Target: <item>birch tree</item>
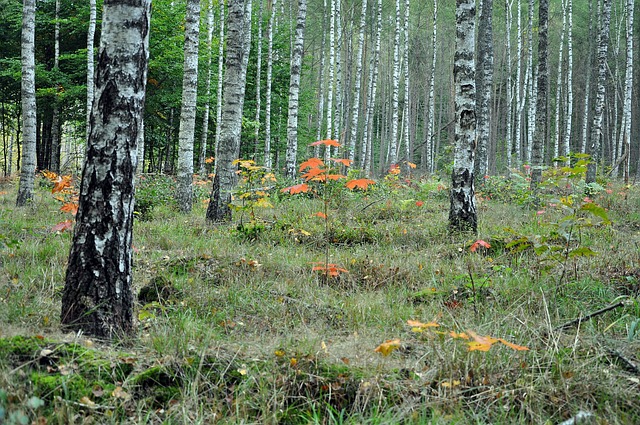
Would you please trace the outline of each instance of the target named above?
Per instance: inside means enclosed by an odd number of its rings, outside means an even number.
[[[364,125],[365,131],[365,136],[363,139],[362,160],[363,162],[362,167],[365,171],[365,175],[371,176],[372,167],[373,123],[375,107],[378,77],[379,73],[380,52],[382,27],[382,0],[378,0],[376,16],[376,37],[372,63],[369,75],[370,84],[367,105],[367,112]]]
[[[406,165],[405,169],[407,173],[410,171],[409,162],[413,161],[412,155],[409,126],[410,116],[410,84],[409,61],[410,44],[409,33],[410,4],[410,0],[406,0],[405,5],[403,30],[404,38],[404,44],[403,67],[405,84],[404,89],[403,125],[403,138],[405,165]]]
[[[360,105],[363,61],[364,41],[364,33],[366,21],[367,5],[367,0],[362,0],[361,10],[358,34],[358,48],[356,56],[356,71],[355,76],[353,100],[351,108],[351,116],[350,133],[348,141],[348,159],[354,161],[355,157],[356,143],[358,128]]]
[[[573,105],[574,101],[573,96],[573,5],[572,0],[566,0],[566,11],[568,20],[567,37],[567,105],[565,117],[565,131],[563,145],[563,154],[568,158],[571,154],[572,123],[573,121]]]
[[[262,74],[263,39],[263,31],[262,27],[263,23],[263,0],[258,0],[258,23],[256,47],[257,51],[256,56],[256,108],[255,121],[257,124],[255,127],[255,152],[258,151],[260,144],[260,131],[262,100],[261,88]]]
[[[522,161],[522,119],[524,107],[522,80],[522,55],[521,53],[523,49],[522,34],[522,9],[521,0],[517,0],[516,6],[517,8],[517,24],[516,49],[518,53],[516,63],[515,104],[515,117],[514,124],[515,132],[514,136],[515,156],[516,165],[519,167]]]
[[[546,129],[547,121],[548,74],[548,0],[540,0],[539,5],[538,36],[538,59],[536,107],[535,132],[532,144],[531,157],[532,169],[531,188],[535,190],[541,181],[544,150],[545,143],[547,139]]]
[[[268,45],[267,50],[267,64],[266,87],[265,123],[265,135],[264,158],[264,165],[267,170],[271,170],[272,166],[271,151],[271,119],[272,97],[272,85],[273,63],[273,41],[274,23],[277,7],[277,0],[272,0],[271,7],[271,12],[267,29],[267,41]]]
[[[488,175],[488,147],[490,139],[491,123],[491,109],[493,70],[493,33],[492,24],[493,0],[481,0],[481,6],[478,33],[478,41],[477,48],[478,52],[476,82],[476,90],[477,102],[476,106],[477,142],[475,164],[475,174],[477,182],[482,182],[485,175]]]
[[[218,41],[219,45],[218,56],[218,80],[216,102],[216,130],[214,144],[214,154],[215,158],[214,169],[214,174],[216,171],[218,162],[217,159],[217,154],[221,136],[222,107],[223,87],[224,61],[225,31],[225,1],[219,1],[220,5],[220,19]]]
[[[191,212],[193,200],[192,186],[193,178],[193,160],[195,129],[198,75],[199,20],[200,14],[200,0],[187,0],[184,47],[184,59],[182,93],[182,104],[180,117],[177,180],[175,197],[180,211],[186,213]]]
[[[399,46],[400,48],[400,0],[395,0],[395,23],[393,55],[392,93],[391,118],[391,131],[387,156],[388,160],[386,166],[394,166],[397,162],[398,127],[399,113],[398,109],[399,101],[400,69]]]
[[[507,168],[510,169],[512,162],[513,146],[514,146],[512,137],[513,133],[513,125],[512,121],[513,109],[512,105],[513,96],[512,75],[513,71],[512,66],[511,38],[512,26],[512,12],[513,0],[505,0],[505,7],[506,39],[506,59],[507,73],[505,106],[506,114],[506,144],[507,150],[506,154],[507,164]],[[518,58],[520,55],[520,51],[518,51]],[[482,43],[479,43],[478,49],[479,48]],[[479,22],[482,23],[482,17]],[[478,168],[478,164],[476,164],[476,168]],[[476,174],[476,178],[478,178],[478,174]]]
[[[25,206],[33,197],[36,163],[36,97],[35,74],[35,24],[36,0],[23,0],[23,7],[21,51],[22,76],[21,83],[22,118],[23,144],[19,185],[16,203],[18,207]]]
[[[133,331],[132,262],[132,243],[134,188],[134,173],[137,163],[137,145],[144,105],[149,47],[150,0],[104,0],[99,58],[95,87],[96,99],[91,112],[89,144],[82,174],[78,209],[62,299],[61,322],[64,327],[74,330],[82,330],[85,334],[105,338],[113,338]]]
[[[453,231],[477,231],[477,214],[474,189],[474,156],[476,132],[476,97],[475,60],[474,56],[475,44],[475,0],[456,0],[456,44],[454,60],[455,108],[455,135],[454,158],[450,196],[449,227]]]
[[[207,221],[212,222],[230,221],[231,214],[232,191],[236,183],[236,167],[233,162],[239,155],[240,142],[244,97],[246,86],[246,70],[250,46],[251,26],[251,0],[231,0],[228,4],[229,9],[227,25],[227,51],[225,65],[222,117],[220,122],[221,130],[220,140],[216,154],[217,163],[212,192],[206,214]]]
[[[433,165],[434,159],[435,114],[435,95],[435,78],[437,54],[437,0],[433,1],[432,55],[431,72],[429,77],[428,94],[428,112],[426,122],[425,137],[426,135],[425,146],[423,156],[427,158],[423,163],[427,172],[431,173],[434,169]]]
[[[87,34],[87,80],[86,117],[86,133],[85,137],[88,146],[91,112],[92,108],[94,92],[94,41],[96,25],[96,14],[97,16],[96,0],[89,0],[90,11],[89,20],[89,26]]]
[[[56,88],[56,93],[52,107],[51,143],[49,163],[50,170],[59,174],[60,170],[61,138],[60,129],[60,104],[59,97],[60,93],[58,88]],[[60,0],[55,0],[55,7],[54,40],[54,59],[53,70],[59,73],[60,51]],[[60,83],[58,82],[53,83],[58,87]]]
[[[555,114],[553,141],[553,150],[552,154],[553,158],[557,158],[560,152],[561,132],[560,124],[562,113],[561,114],[562,106],[562,93],[563,71],[563,61],[564,43],[567,27],[567,12],[565,2],[565,0],[562,0],[562,8],[563,12],[562,25],[558,54],[558,63],[556,75],[556,91]]]
[[[212,0],[208,0],[207,19],[207,35],[206,44],[207,66],[207,71],[205,83],[205,98],[203,115],[202,120],[202,129],[200,149],[198,160],[199,168],[198,173],[202,178],[205,174],[205,160],[207,147],[208,143],[209,127],[210,99],[211,94],[212,58],[212,48],[214,25],[214,15],[213,2]]]
[[[623,112],[623,127],[622,131],[623,135],[624,155],[623,177],[626,185],[629,181],[630,145],[632,123],[632,106],[633,84],[633,60],[634,56],[633,51],[634,44],[633,39],[634,34],[633,29],[634,17],[633,19],[634,7],[634,0],[626,0],[626,58],[625,81],[625,86]]]
[[[307,0],[298,0],[298,9],[293,50],[291,56],[290,75],[288,113],[286,161],[285,175],[289,178],[294,178],[296,174],[298,138],[298,120],[299,98],[301,71],[307,10]]]
[[[600,154],[602,134],[604,105],[605,103],[605,86],[607,70],[607,56],[609,41],[610,18],[611,8],[611,0],[603,0],[600,27],[597,38],[597,71],[596,94],[594,109],[594,115],[592,121],[590,135],[590,151],[591,159],[587,168],[586,183],[593,183],[596,179],[597,166],[600,159]]]
[[[533,27],[534,5],[534,0],[529,0],[528,5],[528,26],[527,35],[528,39],[527,48],[527,71],[529,74],[527,85],[528,116],[527,135],[526,161],[531,163],[533,141],[535,132],[536,114],[536,107],[537,103],[536,90],[534,81],[536,81],[536,73],[534,72],[533,53]]]

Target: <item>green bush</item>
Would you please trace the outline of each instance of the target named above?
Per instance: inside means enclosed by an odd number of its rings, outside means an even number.
[[[136,189],[135,200],[135,214],[140,220],[147,221],[153,219],[153,211],[155,207],[166,205],[171,206],[175,206],[174,192],[175,190],[175,177],[159,174],[146,174],[139,177]]]

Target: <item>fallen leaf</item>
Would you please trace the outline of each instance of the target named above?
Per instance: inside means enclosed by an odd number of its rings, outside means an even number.
[[[470,249],[471,252],[475,252],[479,247],[483,247],[487,249],[488,249],[492,246],[487,242],[479,239],[471,245],[469,249]]]
[[[415,332],[421,332],[425,329],[433,327],[439,327],[440,325],[435,322],[423,323],[418,321],[412,320],[407,320],[407,324],[412,327],[412,331]]]
[[[71,220],[66,220],[66,221],[58,223],[51,228],[51,232],[63,232],[69,230],[71,230],[73,226],[73,221]]]
[[[390,355],[393,351],[401,346],[401,344],[400,339],[390,339],[392,340],[387,340],[378,346],[374,351],[379,353],[386,357]]]
[[[79,401],[79,403],[88,407],[95,407],[96,403],[94,402],[86,396],[83,396]]]

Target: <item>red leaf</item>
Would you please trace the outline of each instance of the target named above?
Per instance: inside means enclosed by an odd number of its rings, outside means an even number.
[[[292,186],[285,188],[282,189],[281,192],[286,193],[294,194],[307,192],[311,189],[309,187],[306,183],[302,183],[302,184]]]
[[[349,159],[341,159],[331,158],[331,160],[337,163],[343,164],[343,165],[348,167],[349,166],[353,163],[353,161]]]
[[[360,179],[352,180],[346,183],[346,187],[351,190],[356,189],[354,188],[359,188],[363,190],[367,190],[368,186],[371,185],[375,184],[375,181],[369,179],[363,178],[364,179]]]
[[[330,146],[340,147],[341,145],[337,140],[327,139],[326,140],[322,140],[311,143],[310,146],[317,146],[321,145]]]
[[[68,202],[63,205],[60,209],[60,211],[64,212],[68,212],[75,216],[77,214],[78,208],[78,203]]]
[[[416,206],[421,207],[425,204],[424,203],[423,201],[416,201]]]
[[[327,219],[327,215],[322,212],[318,212],[312,215],[315,216],[325,219]]]
[[[483,247],[487,249],[491,247],[491,246],[488,242],[479,239],[470,246],[470,250],[471,252],[475,252],[479,247]]]
[[[317,168],[323,166],[324,166],[324,164],[322,160],[314,157],[307,160],[300,164],[299,171],[302,171],[308,168]]]
[[[59,232],[57,231],[63,232],[69,230],[71,230],[73,225],[73,221],[71,220],[67,220],[57,224],[51,228],[51,232]]]

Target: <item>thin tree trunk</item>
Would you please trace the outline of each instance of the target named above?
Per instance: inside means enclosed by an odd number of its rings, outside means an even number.
[[[217,152],[217,166],[210,200],[206,214],[207,221],[212,222],[230,221],[231,217],[232,190],[235,186],[237,177],[234,161],[239,156],[241,129],[246,81],[246,70],[250,46],[251,28],[251,0],[244,1],[239,0],[229,2],[229,13],[227,25],[227,52],[225,66],[223,104],[221,123],[221,137]]]
[[[477,128],[476,137],[475,172],[476,182],[480,184],[488,173],[488,150],[490,141],[491,127],[491,103],[493,72],[493,35],[492,22],[493,0],[482,0],[478,32],[478,52],[476,80],[476,122]]]
[[[409,32],[410,4],[410,0],[405,0],[405,9],[403,30],[404,36],[404,54],[403,58],[404,66],[404,80],[405,78],[404,95],[403,122],[403,136],[405,163],[405,171],[408,175],[411,169],[408,162],[413,162],[411,146],[411,142],[409,129],[410,113],[410,85],[409,62],[409,53],[410,49]]]
[[[632,106],[633,84],[633,48],[634,0],[627,0],[626,9],[627,16],[626,25],[626,67],[625,84],[624,111],[624,147],[625,157],[623,173],[625,184],[629,184],[630,160],[631,154],[630,147],[632,124]]]
[[[515,148],[515,158],[516,166],[520,167],[523,158],[522,151],[522,119],[524,106],[522,80],[522,25],[522,10],[521,0],[517,0],[517,45],[516,49],[518,53],[517,55],[516,68],[516,82],[515,87],[516,93],[516,102],[514,126],[515,128],[514,142]]]
[[[335,38],[335,22],[336,18],[335,3],[341,0],[330,0],[330,10],[329,43],[329,70],[327,84],[327,122],[326,139],[331,139],[333,134],[333,104],[335,85],[335,67],[336,63],[335,58],[335,47],[336,43]],[[330,147],[326,145],[324,154],[325,162],[328,162],[330,155]]]
[[[506,103],[505,107],[506,113],[506,144],[507,150],[506,154],[507,164],[507,168],[510,169],[512,164],[513,147],[514,145],[512,137],[513,132],[512,115],[512,101],[513,97],[512,74],[513,73],[512,66],[511,40],[512,24],[512,10],[513,0],[505,0],[506,36],[506,63],[507,69],[506,98]],[[517,56],[520,57],[520,50],[518,50]],[[516,83],[516,90],[518,89],[518,85]],[[476,178],[478,178],[478,174],[476,174]],[[482,17],[480,21],[482,23]]]
[[[396,165],[397,161],[398,128],[399,112],[398,108],[399,102],[400,65],[399,50],[401,26],[400,23],[400,0],[395,0],[395,25],[393,51],[392,95],[391,114],[391,131],[387,154],[387,161],[385,166],[392,166]]]
[[[257,153],[260,148],[261,108],[261,80],[262,76],[263,36],[262,32],[263,16],[263,0],[258,0],[259,5],[258,10],[258,21],[257,40],[256,44],[257,48],[256,62],[256,110],[255,121],[257,124],[255,127],[255,145],[254,152]]]
[[[193,165],[195,130],[198,77],[199,20],[200,16],[200,0],[187,0],[184,48],[184,68],[182,90],[182,104],[180,117],[178,158],[176,191],[175,196],[179,210],[183,213],[191,212],[193,201]]]
[[[589,32],[588,30],[589,37],[588,50],[589,52],[586,67],[586,78],[583,115],[582,120],[582,133],[580,143],[580,153],[586,153],[589,135],[588,130],[589,126],[588,126],[590,110],[590,100],[591,86],[593,50],[592,48],[593,32],[593,20],[592,1],[589,0]]]
[[[586,183],[593,183],[596,179],[597,166],[600,159],[600,153],[602,142],[602,137],[603,117],[605,98],[605,87],[607,68],[607,56],[609,41],[610,18],[611,8],[611,0],[603,0],[603,7],[601,17],[601,26],[599,31],[597,44],[598,48],[597,52],[598,70],[597,87],[593,120],[591,125],[590,146],[590,150],[591,160],[588,164],[586,178]]]
[[[562,154],[568,158],[570,157],[571,153],[572,122],[573,118],[573,105],[574,101],[573,96],[573,11],[572,0],[566,0],[567,2],[566,6],[567,10],[568,20],[567,56],[567,105],[565,122],[566,122]]]
[[[453,232],[465,231],[477,232],[477,212],[475,203],[474,182],[474,153],[476,141],[476,86],[474,49],[475,51],[475,0],[456,0],[456,46],[454,64],[455,98],[455,137],[454,160],[450,193],[449,227]]]
[[[220,19],[218,43],[219,43],[218,60],[218,82],[217,89],[216,112],[216,131],[214,145],[214,155],[215,159],[214,166],[214,174],[216,173],[218,162],[218,152],[221,136],[222,124],[221,126],[222,116],[223,81],[224,75],[224,57],[225,35],[225,2],[220,0]]]
[[[25,206],[33,197],[36,163],[36,133],[37,129],[36,110],[35,64],[35,24],[36,0],[23,0],[22,34],[21,51],[22,75],[21,87],[22,109],[23,137],[22,160],[18,192],[16,203],[18,207]]]
[[[431,69],[428,92],[428,113],[426,121],[426,128],[425,132],[426,136],[425,151],[424,153],[426,157],[426,171],[431,174],[435,169],[434,165],[435,151],[434,147],[435,125],[435,79],[437,52],[437,0],[433,0],[433,15],[432,50],[432,58]]]
[[[285,173],[287,178],[294,178],[296,174],[298,138],[299,95],[302,60],[304,45],[304,39],[307,9],[307,0],[298,0],[298,10],[294,42],[291,58],[290,72],[289,99],[287,134],[286,169]]]
[[[61,125],[60,120],[60,104],[58,98],[60,94],[59,86],[59,82],[56,82],[56,92],[54,99],[52,113],[51,144],[50,158],[49,162],[51,171],[58,173],[60,172],[60,161],[61,147],[60,138],[61,140],[60,129]],[[59,15],[60,9],[60,0],[55,0],[55,14],[54,37],[54,63],[53,68],[56,72],[59,71],[60,43],[60,19]]]
[[[271,7],[271,12],[267,30],[267,41],[268,45],[267,54],[266,96],[265,117],[265,135],[264,158],[264,165],[266,170],[270,171],[272,167],[271,146],[271,118],[272,96],[272,83],[273,61],[273,41],[274,23],[276,12],[277,0],[272,0]]]
[[[85,134],[87,145],[88,146],[90,123],[90,119],[93,102],[94,92],[94,41],[96,25],[96,16],[97,12],[96,7],[96,0],[89,0],[90,9],[89,22],[89,27],[87,35],[87,88],[86,111],[86,134]]]
[[[542,173],[544,147],[547,139],[547,109],[548,85],[548,0],[540,0],[539,5],[538,36],[538,65],[537,88],[536,110],[535,131],[532,147],[531,161],[532,167],[531,187],[534,191],[541,181]]]
[[[365,136],[363,140],[363,168],[366,176],[370,176],[373,169],[373,144],[374,114],[376,102],[377,82],[378,82],[380,55],[382,24],[382,0],[378,0],[376,19],[376,38],[374,50],[373,61],[369,76],[371,83],[369,94],[369,99],[367,103],[367,115],[365,118]]]
[[[528,35],[527,64],[528,72],[530,76],[527,87],[528,107],[527,147],[526,154],[526,162],[531,162],[532,158],[532,153],[533,141],[535,136],[536,120],[536,110],[537,100],[535,83],[537,75],[534,71],[533,56],[533,27],[534,5],[534,0],[529,0],[528,5],[528,26],[527,37]]]
[[[335,35],[336,33],[335,43],[335,108],[333,130],[333,139],[337,140],[341,139],[342,128],[344,112],[342,90],[342,23],[341,0],[335,0]]]
[[[552,160],[558,157],[560,153],[561,132],[560,123],[562,116],[562,96],[563,64],[564,42],[566,34],[567,24],[567,14],[565,0],[562,0],[563,17],[562,22],[562,28],[560,36],[556,85],[556,93],[555,116],[553,142],[553,147]]]
[[[321,58],[320,62],[319,89],[318,112],[318,123],[316,136],[316,140],[321,140],[323,134],[324,122],[324,113],[325,107],[324,103],[325,99],[326,83],[326,31],[322,31],[322,36],[320,52]],[[327,4],[325,0],[323,2],[323,29],[326,25],[327,17]],[[320,145],[316,145],[314,149],[314,156],[319,158],[320,152]]]
[[[203,115],[202,120],[202,130],[200,148],[198,163],[199,167],[198,172],[201,178],[205,177],[206,154],[208,142],[210,105],[212,66],[212,47],[214,24],[214,15],[213,2],[212,0],[208,0],[207,19],[207,39],[206,43],[207,65],[207,73],[205,83],[205,98]]]
[[[356,143],[360,105],[361,90],[363,62],[364,38],[364,33],[366,21],[367,1],[363,0],[362,4],[359,27],[358,38],[358,49],[356,59],[356,68],[353,99],[351,110],[352,111],[351,116],[350,135],[348,141],[348,159],[354,161],[355,157]]]
[[[116,0],[104,0],[98,71],[96,77],[96,101],[91,112],[89,144],[81,181],[79,206],[62,297],[61,324],[73,330],[82,330],[85,334],[105,338],[118,337],[133,331],[132,256],[132,241],[134,194],[134,171],[137,164],[137,133],[141,131],[147,75],[150,10],[150,0],[131,0],[126,3]]]

